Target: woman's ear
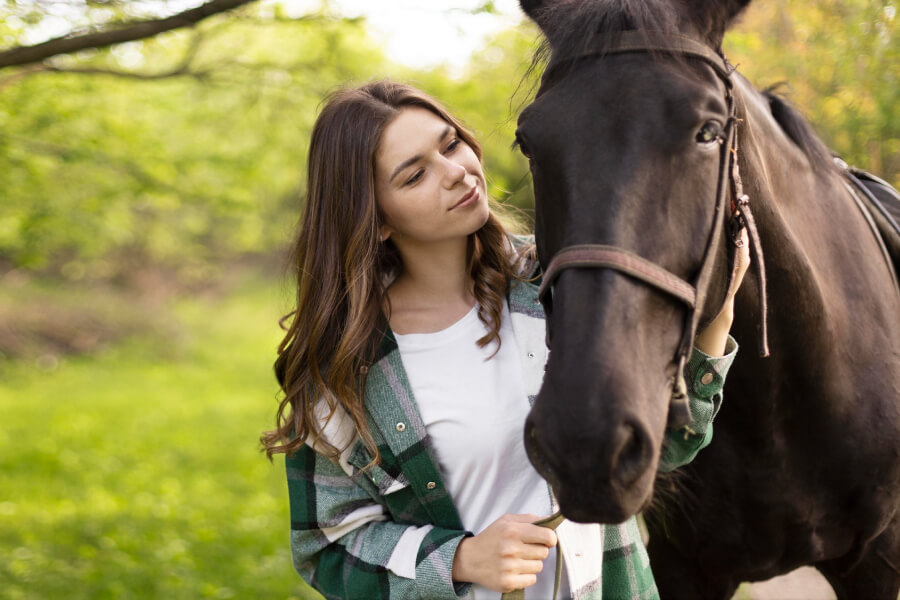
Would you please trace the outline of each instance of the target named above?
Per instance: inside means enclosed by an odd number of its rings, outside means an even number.
[[[379,241],[384,242],[389,238],[393,231],[393,230],[390,226],[386,224],[382,224],[379,228]]]

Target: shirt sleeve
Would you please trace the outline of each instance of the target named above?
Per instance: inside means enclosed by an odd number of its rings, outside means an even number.
[[[659,470],[666,472],[671,471],[692,461],[700,450],[709,445],[713,435],[713,421],[721,406],[725,379],[737,353],[738,346],[735,340],[729,335],[726,345],[725,355],[721,357],[711,357],[695,347],[684,371],[689,404],[693,421],[689,426],[676,430],[667,430]]]
[[[373,600],[382,599],[430,598],[454,600],[468,593],[470,584],[452,582],[452,563],[458,544],[469,533],[429,526],[417,526],[394,522],[383,504],[358,482],[364,475],[350,476],[336,463],[305,445],[286,460],[291,520],[291,548],[294,567],[307,582],[326,597]]]

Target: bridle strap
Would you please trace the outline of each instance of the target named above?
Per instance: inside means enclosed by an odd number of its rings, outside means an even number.
[[[635,53],[655,52],[694,57],[704,61],[712,67],[729,88],[734,87],[730,77],[734,69],[723,57],[708,46],[689,37],[679,34],[667,34],[655,32],[624,31],[610,37],[595,37],[577,57],[565,56],[551,59],[545,72],[549,73],[561,64],[588,57],[637,52]]]
[[[552,305],[552,287],[555,280],[564,269],[576,267],[596,267],[613,269],[636,278],[685,302],[688,307],[681,339],[673,361],[676,366],[672,381],[672,393],[669,412],[669,426],[678,430],[692,422],[688,401],[683,369],[692,346],[701,315],[700,310],[712,271],[712,257],[722,236],[729,184],[736,170],[735,128],[737,122],[731,75],[734,70],[721,55],[702,43],[678,34],[627,31],[610,38],[598,38],[592,41],[581,55],[564,57],[552,60],[545,72],[545,83],[553,70],[562,64],[593,55],[603,56],[633,52],[663,52],[700,59],[711,67],[724,82],[729,117],[721,150],[713,224],[705,247],[700,269],[692,285],[661,267],[624,249],[597,244],[578,245],[563,248],[552,258],[544,275],[539,294],[549,317]],[[548,346],[551,328],[548,322]]]
[[[737,131],[735,131],[731,160],[732,167],[731,174],[731,181],[733,189],[732,218],[737,220],[747,229],[753,262],[756,266],[759,308],[760,312],[760,325],[758,333],[759,353],[760,357],[768,357],[770,354],[768,342],[767,307],[767,283],[765,263],[763,250],[755,220],[750,207],[750,198],[744,192],[737,155],[738,150]],[[729,281],[729,289],[733,283]]]
[[[563,270],[571,268],[609,268],[617,270],[649,284],[683,301],[692,310],[696,304],[696,291],[694,287],[669,271],[629,251],[609,245],[593,244],[585,244],[566,247],[555,255],[544,272],[538,296],[541,300]]]

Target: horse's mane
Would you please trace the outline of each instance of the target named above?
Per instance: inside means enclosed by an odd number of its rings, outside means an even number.
[[[778,91],[784,84],[776,84],[762,91],[764,98],[768,101],[771,113],[774,119],[791,140],[804,152],[814,170],[821,172],[829,171],[833,166],[832,154],[816,133],[811,125]]]

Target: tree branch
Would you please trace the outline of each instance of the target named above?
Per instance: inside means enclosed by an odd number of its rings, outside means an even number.
[[[191,69],[190,65],[197,53],[204,38],[204,34],[196,32],[193,37],[190,44],[178,66],[166,71],[151,73],[146,73],[99,67],[83,66],[63,66],[56,64],[51,59],[41,63],[28,65],[15,74],[0,80],[0,92],[8,85],[26,76],[42,72],[53,72],[83,74],[94,74],[114,76],[124,78],[142,80],[155,80],[181,76],[189,76],[201,81],[209,77],[212,69],[198,70]]]
[[[202,20],[219,13],[227,11],[256,0],[210,0],[202,5],[166,18],[135,22],[122,28],[72,36],[63,36],[30,46],[22,46],[0,52],[0,68],[36,63],[53,56],[91,48],[100,48],[124,42],[148,38],[167,31],[194,25]]]
[[[129,79],[146,80],[156,80],[182,76],[188,76],[200,80],[207,78],[211,73],[207,70],[192,70],[181,66],[168,71],[152,73],[145,73],[95,67],[81,67],[77,66],[69,67],[45,66],[41,71],[52,72],[97,75],[106,75]]]

